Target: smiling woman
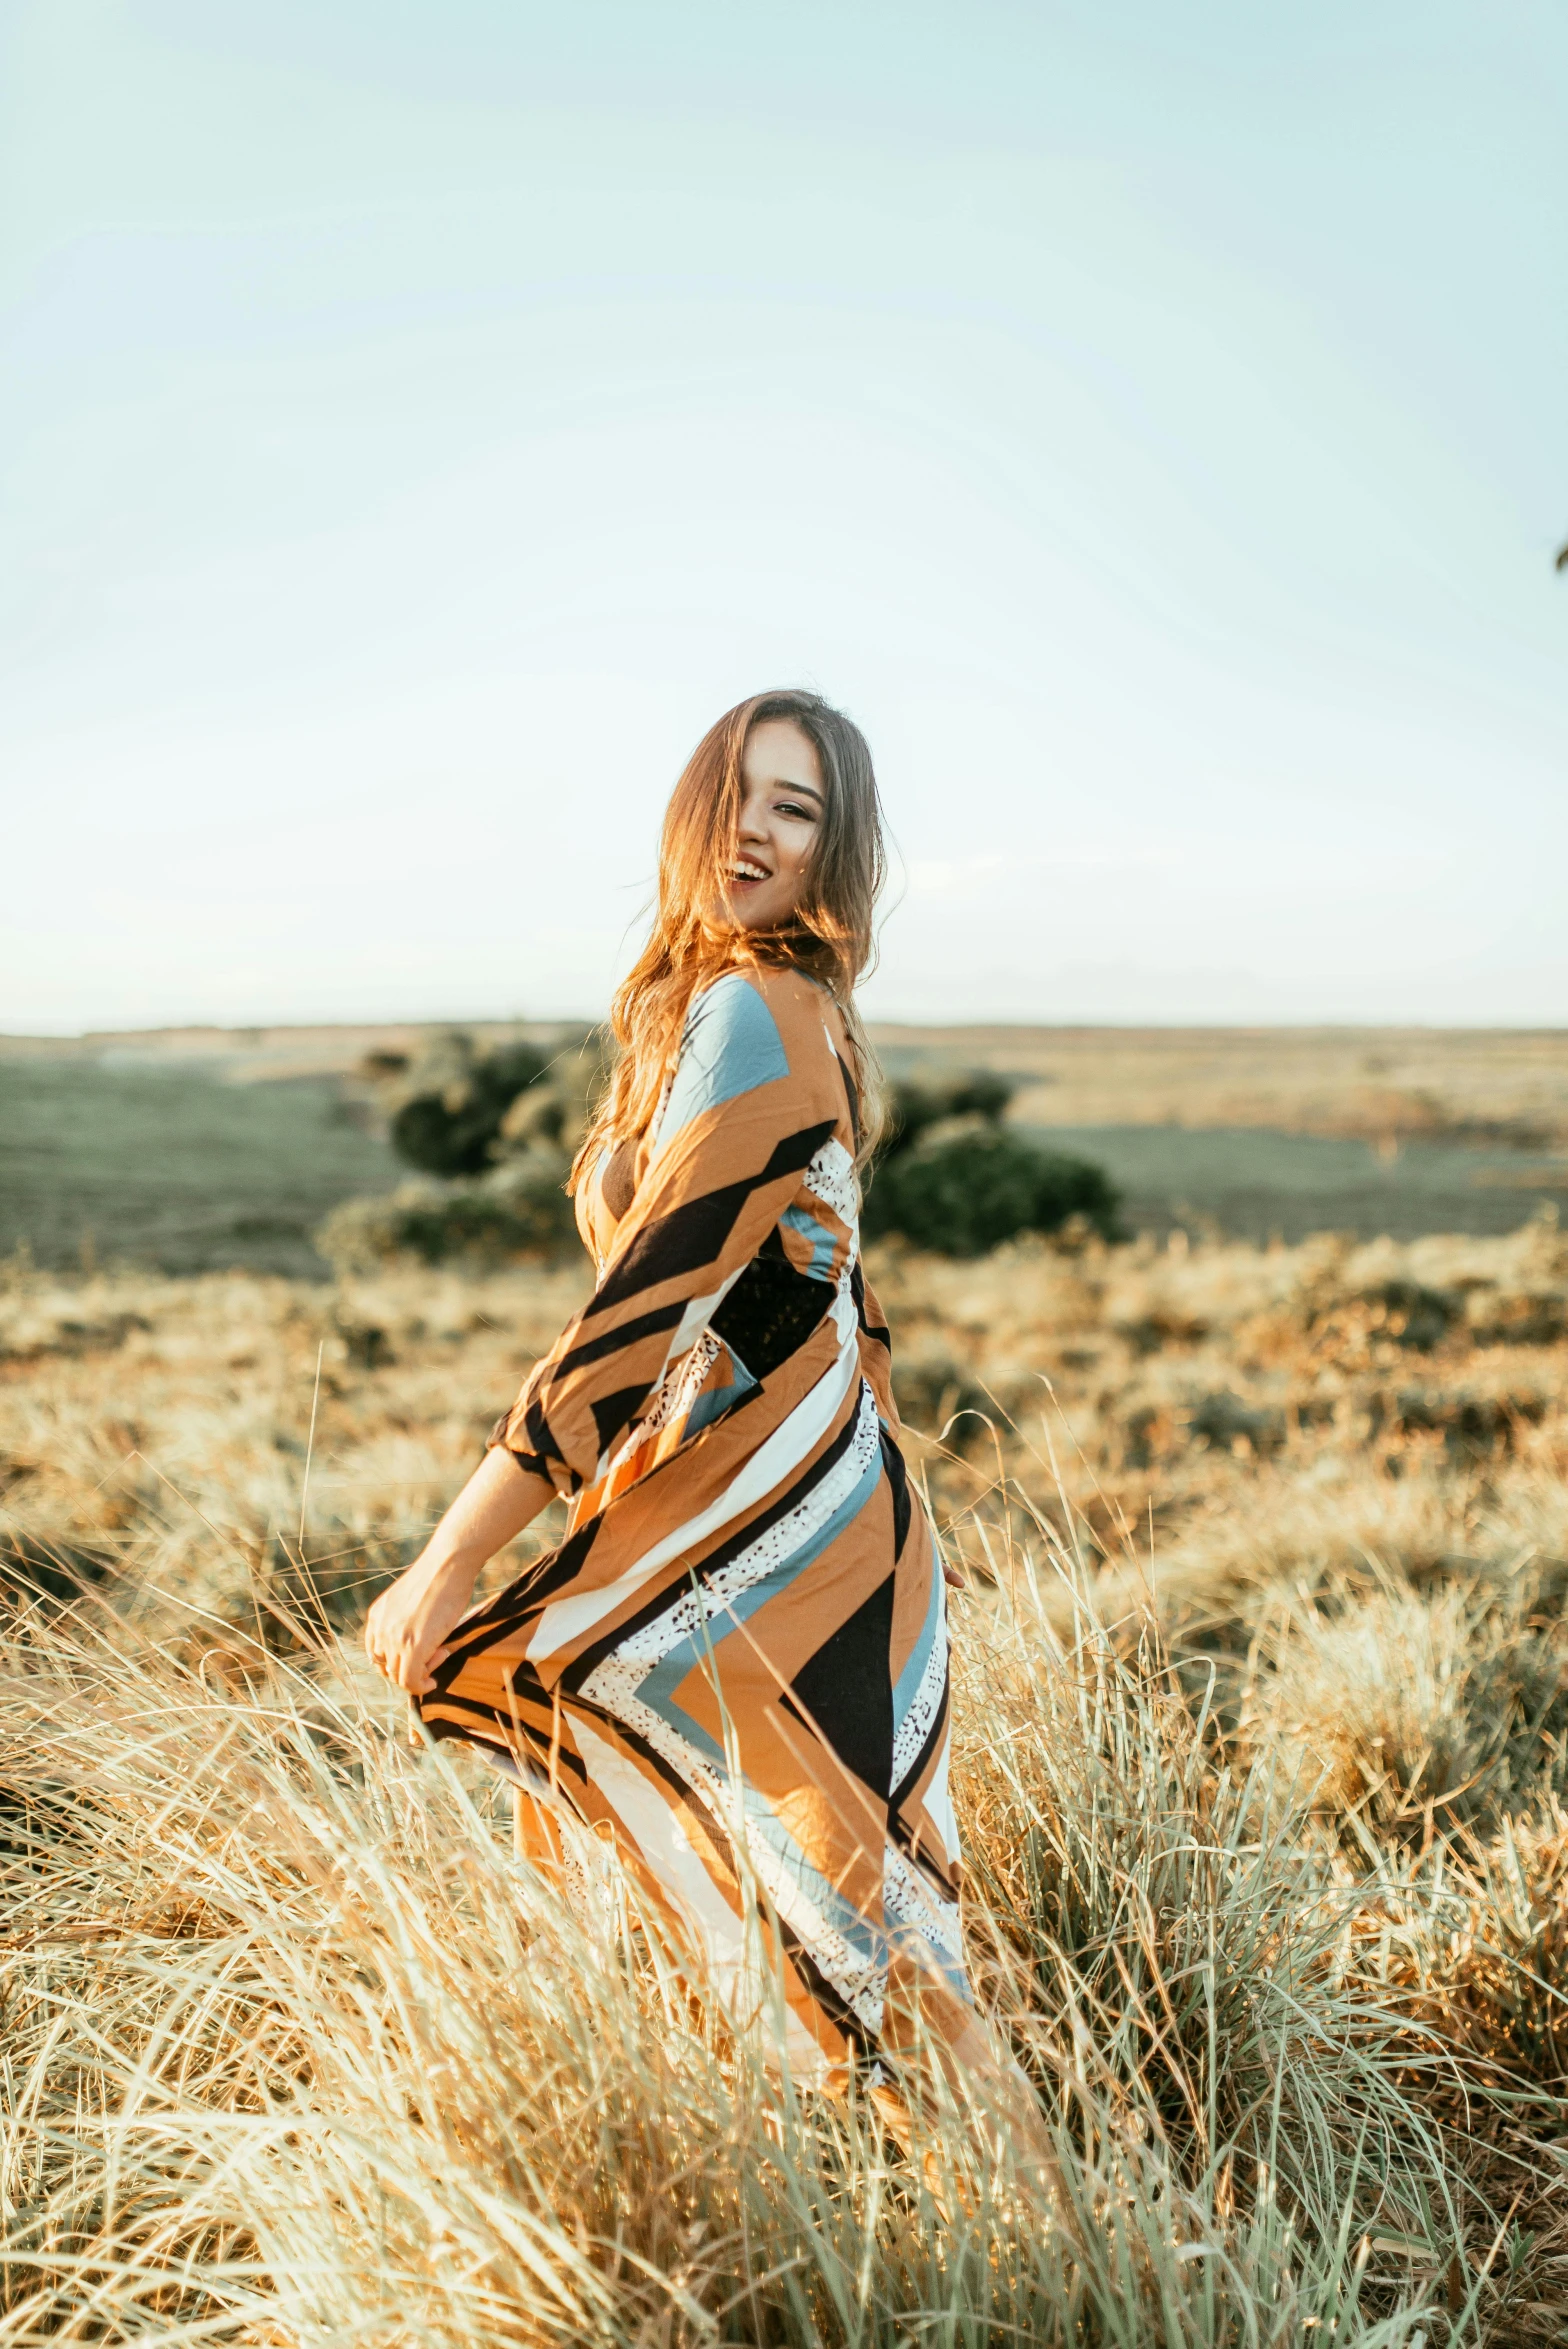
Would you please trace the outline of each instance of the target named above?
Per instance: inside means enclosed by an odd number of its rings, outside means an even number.
[[[886,874],[880,803],[869,748],[858,728],[814,694],[776,691],[737,705],[704,736],[677,782],[661,830],[657,919],[647,945],[615,997],[611,1021],[624,1055],[577,1164],[579,1177],[602,1144],[625,1144],[649,1128],[696,989],[739,957],[758,966],[802,971],[831,995],[842,1021],[857,1106],[855,1157],[864,1166],[881,1134],[881,1095],[853,996],[874,961],[873,913]]]
[[[796,2078],[841,2089],[857,2067],[898,2128],[905,2112],[898,2084],[920,2044],[1009,2113],[1021,2154],[1039,2164],[1043,2139],[1029,2091],[974,2013],[960,1933],[957,1833],[948,1788],[948,1646],[942,1563],[899,1447],[887,1327],[859,1265],[859,1162],[874,1128],[872,1071],[851,995],[867,959],[883,861],[875,776],[859,730],[813,695],[764,695],[726,714],[689,761],[664,820],[657,923],[614,1008],[623,1059],[573,1172],[579,1227],[597,1265],[597,1288],[494,1429],[491,1450],[417,1562],[371,1610],[366,1642],[379,1667],[410,1693],[431,1736],[469,1740],[515,1780],[520,1845],[547,1868],[569,1861],[573,1822],[609,1836],[721,1995],[744,2010],[770,2011],[763,1946],[783,1992],[784,2047]],[[558,1494],[569,1502],[566,1540],[487,1605],[466,1614],[479,1568]]]

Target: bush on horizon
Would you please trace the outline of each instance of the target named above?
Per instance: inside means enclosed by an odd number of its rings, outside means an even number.
[[[867,1187],[861,1226],[868,1241],[897,1232],[921,1249],[958,1257],[980,1256],[1025,1231],[1051,1233],[1079,1217],[1108,1240],[1118,1236],[1119,1192],[1101,1167],[1075,1155],[1050,1151],[1001,1123],[1015,1086],[999,1072],[980,1070],[928,1082],[901,1081],[891,1089],[887,1140]]]
[[[540,1084],[551,1066],[545,1054],[526,1043],[502,1045],[470,1062],[466,1073],[439,1087],[425,1087],[404,1101],[390,1121],[390,1139],[397,1154],[421,1173],[449,1179],[478,1176],[497,1156],[503,1125],[519,1096]],[[557,1132],[564,1121],[564,1104],[558,1105]]]
[[[921,1249],[956,1257],[979,1257],[1024,1232],[1054,1233],[1079,1216],[1108,1240],[1117,1236],[1118,1192],[1102,1169],[1087,1160],[1042,1149],[1027,1138],[1009,1131],[960,1132],[932,1145],[899,1154],[878,1168],[866,1197],[862,1228],[868,1241],[896,1232]]]
[[[431,1267],[460,1260],[481,1271],[520,1261],[551,1262],[574,1253],[578,1246],[572,1203],[563,1189],[568,1167],[564,1156],[539,1154],[481,1182],[447,1185],[432,1181],[405,1183],[389,1195],[348,1199],[330,1213],[314,1236],[318,1251],[339,1275],[374,1272],[407,1258]]]

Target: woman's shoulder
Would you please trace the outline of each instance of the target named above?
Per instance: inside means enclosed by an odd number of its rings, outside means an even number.
[[[654,1156],[706,1114],[761,1096],[781,1115],[819,1117],[837,1112],[832,1082],[839,1067],[821,1016],[825,999],[806,982],[803,990],[790,983],[791,975],[746,967],[719,972],[693,995],[685,1023],[678,1060],[655,1125]],[[805,995],[814,998],[812,1022],[805,1017]]]
[[[720,972],[693,993],[682,1043],[682,1060],[696,1060],[711,1069],[723,1062],[729,1076],[747,1078],[744,1089],[817,1063],[827,1045],[837,1050],[841,1023],[830,992],[797,968],[747,963]]]
[[[793,1062],[803,1052],[815,1057],[826,1039],[836,1052],[843,1051],[844,1025],[838,1004],[829,988],[794,965],[748,964],[728,969],[692,999],[692,1014],[720,1025],[754,1028],[768,1021]]]
[[[756,1016],[750,1007],[760,1002],[774,1018],[807,1019],[815,1023],[837,1024],[837,1008],[829,989],[794,965],[746,961],[730,965],[704,980],[692,994],[687,1020],[699,1016],[705,1020],[740,1021]]]

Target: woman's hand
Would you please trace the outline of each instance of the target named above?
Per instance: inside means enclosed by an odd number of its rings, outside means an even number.
[[[365,1626],[365,1647],[373,1663],[390,1680],[413,1696],[434,1688],[433,1669],[451,1653],[445,1641],[470,1606],[478,1569],[462,1562],[442,1561],[428,1549],[372,1605]]]
[[[491,1449],[447,1511],[423,1553],[372,1605],[365,1624],[365,1647],[373,1663],[392,1682],[414,1696],[434,1688],[434,1669],[451,1653],[447,1640],[471,1604],[474,1587],[487,1560],[522,1530],[554,1496],[550,1484],[522,1468],[515,1456],[499,1446]]]

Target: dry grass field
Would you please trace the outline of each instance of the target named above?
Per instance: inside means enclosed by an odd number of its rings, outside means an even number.
[[[0,1834],[4,2091],[0,2343],[219,2340],[263,2344],[824,2343],[1420,2344],[1568,2339],[1568,1241],[1544,1218],[1508,1237],[1362,1246],[1019,1245],[968,1265],[886,1250],[872,1269],[893,1320],[910,1442],[966,1588],[956,1595],[960,1781],[976,1974],[1037,2082],[1058,2141],[1068,2207],[1048,2209],[984,2131],[933,2104],[922,2162],[899,2156],[864,2109],[801,2098],[767,2069],[763,2018],[700,2007],[598,1850],[576,1908],[515,1864],[486,1774],[409,1745],[399,1700],[364,1673],[352,1634],[368,1593],[414,1551],[521,1374],[582,1288],[577,1271],[392,1275],[330,1287],[243,1275],[50,1277],[17,1264],[0,1296],[0,1507],[18,1598],[6,1617]]]

